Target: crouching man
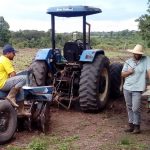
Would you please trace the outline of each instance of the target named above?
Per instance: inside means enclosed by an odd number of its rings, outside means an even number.
[[[9,91],[9,92],[6,98],[13,106],[17,108],[18,111],[18,115],[28,116],[31,114],[24,110],[24,101],[18,101],[18,105],[16,102],[16,95],[19,94],[20,90],[26,83],[26,76],[24,75],[20,75],[16,76],[16,74],[15,70],[11,61],[12,61],[15,55],[16,51],[10,44],[6,44],[3,49],[3,55],[0,56],[0,90],[5,92]]]

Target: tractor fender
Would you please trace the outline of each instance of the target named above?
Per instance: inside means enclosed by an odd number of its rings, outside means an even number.
[[[98,54],[100,54],[105,55],[104,51],[100,49],[91,49],[89,50],[84,50],[81,55],[80,58],[80,62],[93,62],[95,58],[97,55]]]
[[[47,62],[48,59],[52,59],[53,57],[53,53],[52,49],[48,48],[44,48],[46,49],[39,49],[37,53],[36,52],[35,60],[46,60]]]
[[[53,56],[53,50],[50,48],[47,48],[43,49],[39,49],[37,53],[36,52],[35,61],[40,61],[38,60],[42,61],[45,61],[47,64],[50,70],[52,70],[52,66]]]

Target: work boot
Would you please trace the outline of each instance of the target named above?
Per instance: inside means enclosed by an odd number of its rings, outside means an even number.
[[[31,116],[31,113],[30,113],[26,111],[25,110],[24,105],[24,101],[22,101],[18,103],[19,105],[18,109],[17,110],[17,115],[20,116]]]
[[[127,132],[133,132],[134,131],[134,127],[133,123],[129,123],[129,127],[123,131]]]
[[[141,132],[140,129],[140,125],[134,125],[134,129],[132,133],[135,134],[139,134]]]
[[[19,107],[18,103],[17,105],[16,102],[16,96],[18,92],[19,89],[13,87],[9,92],[6,98],[14,107]]]

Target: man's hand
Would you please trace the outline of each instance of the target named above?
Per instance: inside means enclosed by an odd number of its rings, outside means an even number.
[[[16,76],[16,72],[15,71],[11,73],[10,72],[9,77],[11,77]]]
[[[132,68],[128,70],[129,75],[130,75],[134,73],[134,69]]]
[[[127,77],[135,72],[133,68],[132,68],[127,71],[122,72],[121,75],[121,76],[125,78],[126,77]]]

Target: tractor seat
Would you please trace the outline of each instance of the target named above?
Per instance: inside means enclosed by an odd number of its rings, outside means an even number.
[[[81,49],[76,42],[66,42],[64,46],[63,53],[64,51],[64,56],[67,61],[70,62],[78,61],[80,57],[80,55],[82,51]]]

